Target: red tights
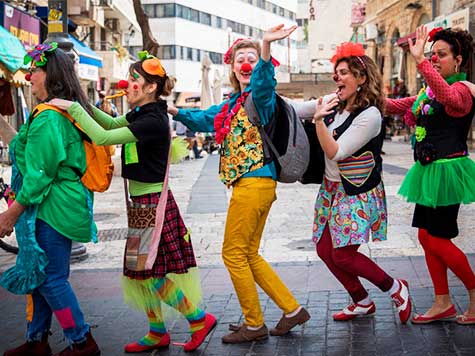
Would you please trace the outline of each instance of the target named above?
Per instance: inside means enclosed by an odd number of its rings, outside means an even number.
[[[419,229],[418,234],[418,238],[425,252],[426,261],[433,284],[436,295],[445,295],[449,294],[447,270],[449,268],[463,283],[468,290],[475,289],[475,275],[465,254],[449,239],[435,237],[429,234],[427,230],[423,229]]]
[[[365,299],[368,295],[367,291],[361,283],[359,277],[365,278],[377,286],[383,291],[389,291],[395,281],[371,259],[357,251],[360,245],[351,245],[338,248],[333,248],[332,239],[327,225],[316,247],[317,253],[333,274],[343,285],[350,295],[355,303]]]

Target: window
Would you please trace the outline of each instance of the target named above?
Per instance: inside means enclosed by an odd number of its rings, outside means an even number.
[[[194,61],[198,61],[198,50],[194,48],[192,50],[192,60]]]
[[[190,20],[191,18],[190,11],[191,9],[187,7],[182,6],[184,7],[182,7],[182,12],[181,17],[186,20]]]
[[[202,56],[201,50],[199,49],[197,49],[197,61],[201,62]]]
[[[331,50],[336,50],[336,44],[332,44],[331,46]]]
[[[279,7],[279,15],[283,17],[285,16],[285,9],[281,7]]]
[[[175,46],[173,45],[165,45],[160,47],[161,51],[159,51],[159,53],[161,52],[161,56],[159,56],[160,58],[165,60],[168,59],[175,59]]]
[[[324,44],[319,44],[318,46],[318,50],[321,51],[325,50],[324,49]]]
[[[164,7],[164,17],[175,17],[175,4],[165,4]]]
[[[199,22],[199,12],[197,10],[191,9],[190,10],[190,20],[194,22]]]
[[[257,0],[257,7],[264,9],[265,9],[265,0]]]
[[[179,4],[176,4],[176,17],[181,17],[179,18],[183,17],[183,6]]]
[[[221,17],[217,17],[216,20],[216,27],[219,28],[223,28],[223,26],[222,22],[223,22]]]
[[[210,14],[201,12],[200,15],[200,22],[205,25],[211,26],[211,16]]]
[[[142,6],[144,6],[144,11],[149,17],[154,18],[156,17],[155,9],[155,5],[153,4],[147,4]]]
[[[223,59],[222,58],[222,54],[214,52],[209,52],[209,57],[212,62],[212,63],[217,64],[222,64]]]
[[[193,61],[193,56],[192,49],[190,48],[185,49],[187,50],[187,55],[186,59],[191,61],[192,59]]]

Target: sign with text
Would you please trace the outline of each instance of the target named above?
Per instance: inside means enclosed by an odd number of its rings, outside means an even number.
[[[9,31],[21,41],[23,45],[27,48],[31,48],[36,45],[40,43],[40,21],[26,13],[8,5],[4,4],[4,12],[3,27]]]

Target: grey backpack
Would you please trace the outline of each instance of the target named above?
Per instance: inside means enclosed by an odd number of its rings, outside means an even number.
[[[247,115],[251,123],[257,126],[263,141],[264,155],[264,162],[268,163],[272,161],[276,163],[278,181],[285,183],[292,183],[300,180],[307,169],[310,157],[310,151],[309,142],[302,123],[296,113],[294,108],[290,105],[280,96],[276,94],[276,106],[273,117],[268,125],[262,125],[260,118],[253,101],[251,93],[246,100],[244,106]]]

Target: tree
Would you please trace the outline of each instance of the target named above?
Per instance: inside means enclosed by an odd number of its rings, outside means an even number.
[[[151,55],[157,56],[158,52],[159,44],[152,34],[149,23],[149,17],[144,11],[140,0],[133,0],[134,9],[137,21],[141,29],[142,35],[143,49],[148,51]]]
[[[0,137],[3,142],[8,145],[12,139],[16,134],[17,133],[15,129],[7,122],[6,118],[4,118],[0,113]]]

